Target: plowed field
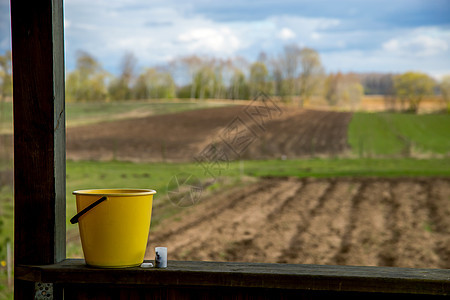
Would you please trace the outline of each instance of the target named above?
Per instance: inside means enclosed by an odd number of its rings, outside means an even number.
[[[215,108],[191,111],[165,115],[154,116],[111,122],[106,122],[93,125],[68,128],[67,133],[67,158],[75,160],[109,160],[113,159],[135,161],[191,161],[209,144],[219,141],[224,132],[233,133],[234,125],[239,120],[239,133],[246,131],[250,133],[251,142],[245,150],[238,153],[241,158],[261,159],[259,158],[301,157],[313,155],[323,155],[327,156],[340,154],[348,149],[347,138],[347,131],[352,113],[312,110],[304,110],[296,108],[282,108],[278,111],[269,111],[262,109],[259,115],[253,115],[253,120],[248,113],[248,106],[231,106],[229,107]]]
[[[152,258],[150,251],[155,246],[168,246],[170,259],[257,262],[357,265],[432,268],[450,268],[450,178],[415,178],[385,179],[373,178],[351,179],[319,179],[269,178],[202,199],[200,203],[184,210],[181,215],[165,220],[150,234],[148,258]],[[154,214],[159,213],[155,207]]]

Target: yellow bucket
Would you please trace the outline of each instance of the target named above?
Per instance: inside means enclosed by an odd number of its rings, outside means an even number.
[[[93,266],[107,268],[116,268],[138,266],[143,262],[150,228],[153,196],[157,191],[146,189],[93,189],[91,190],[80,190],[72,192],[76,196],[77,214],[71,220],[72,225],[78,222],[84,256],[87,264]]]

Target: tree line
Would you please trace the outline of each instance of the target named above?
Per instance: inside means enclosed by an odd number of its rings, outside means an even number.
[[[82,51],[77,52],[76,69],[68,74],[66,80],[66,97],[70,101],[118,100],[164,98],[217,99],[251,99],[261,92],[281,97],[285,101],[292,101],[296,97],[302,103],[308,100],[317,90],[324,75],[323,69],[319,55],[315,50],[308,48],[300,48],[296,46],[286,46],[283,54],[276,58],[270,59],[262,53],[256,62],[250,63],[241,58],[230,59],[224,60],[193,55],[179,58],[173,60],[163,67],[147,68],[138,73],[136,69],[137,61],[133,53],[126,53],[121,60],[118,76],[114,76],[104,70],[96,59],[89,53]],[[174,78],[181,78],[182,83],[176,84]]]
[[[164,66],[137,69],[137,58],[131,53],[125,53],[120,62],[118,75],[114,75],[106,71],[95,57],[86,51],[78,51],[76,55],[76,69],[66,74],[66,101],[119,101],[123,100],[188,98],[193,99],[252,99],[261,92],[268,94],[285,102],[295,103],[301,106],[310,101],[313,96],[320,96],[331,106],[346,106],[355,107],[360,101],[363,95],[383,95],[392,102],[398,101],[402,109],[417,111],[422,100],[427,96],[441,94],[450,113],[450,75],[444,77],[441,82],[437,82],[425,73],[417,72],[408,72],[400,74],[366,73],[325,73],[319,53],[313,49],[292,44],[286,46],[279,55],[271,57],[264,53],[260,54],[255,62],[250,62],[240,57],[232,59],[221,59],[191,55],[174,59]],[[7,51],[4,55],[0,55],[0,101],[12,96],[11,67],[11,52]]]

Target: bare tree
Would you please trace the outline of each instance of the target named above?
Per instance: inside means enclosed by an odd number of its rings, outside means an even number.
[[[268,94],[269,94],[271,89],[269,80],[268,76],[269,74],[266,66],[262,61],[258,61],[253,63],[250,67],[250,74],[248,82],[250,90],[250,97],[255,98],[258,94],[262,92]]]
[[[300,74],[301,70],[300,69],[301,49],[296,45],[292,44],[284,47],[284,52],[279,58],[279,65],[282,77],[282,97],[291,102],[298,89],[296,79]]]
[[[131,86],[133,82],[135,75],[135,69],[137,62],[137,60],[133,53],[127,51],[122,58],[120,65],[120,76],[114,81],[110,84],[109,88],[109,92],[111,99],[116,100],[126,100],[131,98],[132,94]]]
[[[135,99],[160,99],[175,98],[175,84],[171,74],[168,72],[156,69],[157,68],[150,68],[145,70],[137,78],[133,87],[133,95]]]
[[[325,98],[328,103],[328,105],[333,106],[337,105],[339,101],[339,85],[340,79],[343,75],[339,72],[335,74],[331,73],[327,76],[327,77],[325,81],[324,88],[324,94]]]
[[[66,81],[66,97],[68,101],[88,101],[105,100],[107,96],[106,85],[105,81],[108,77],[108,73],[102,69],[101,65],[96,59],[96,58],[87,52],[83,51],[78,51],[76,55],[77,55],[76,69],[68,74]]]
[[[284,94],[283,93],[283,74],[281,70],[282,68],[281,64],[279,59],[270,59],[270,64],[272,68],[272,78],[273,82],[274,94],[281,97],[283,99]]]
[[[133,53],[129,52],[127,52],[123,57],[121,63],[121,74],[120,76],[123,81],[128,85],[130,85],[134,77],[136,65],[137,63],[137,59]]]
[[[343,74],[339,72],[335,74],[332,73],[327,76],[324,86],[324,90],[325,98],[330,106],[336,106],[336,105],[349,107],[354,110],[360,102],[364,91],[363,87],[360,83],[358,76],[352,73],[347,74]]]
[[[197,88],[193,79],[195,75],[202,66],[202,59],[196,55],[187,56],[178,58],[170,63],[177,71],[182,73],[181,77],[185,77],[190,78],[191,81],[190,98],[193,99],[195,98],[195,92]]]
[[[283,52],[274,63],[274,77],[278,80],[282,82],[281,91],[281,96],[286,100],[292,100],[295,95],[299,95],[300,97],[299,105],[303,107],[303,103],[309,99],[316,90],[323,75],[323,67],[322,67],[319,54],[315,50],[308,48],[300,48],[294,44],[284,46],[284,50]]]
[[[228,69],[230,73],[230,79],[224,82],[228,87],[227,97],[234,100],[239,99],[249,99],[249,89],[246,77],[243,71],[248,67],[248,63],[246,59],[242,57],[236,57],[229,61]]]
[[[308,101],[318,87],[323,77],[323,73],[324,73],[319,54],[314,50],[310,48],[303,48],[300,52],[300,56],[301,72],[299,78],[299,92],[300,100],[299,105],[302,107],[304,103]]]
[[[229,90],[229,97],[234,100],[239,99],[248,99],[249,97],[248,85],[246,81],[244,73],[240,70],[241,69],[236,68],[232,77],[230,81]]]

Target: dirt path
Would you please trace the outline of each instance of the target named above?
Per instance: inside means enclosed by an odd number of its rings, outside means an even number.
[[[173,218],[164,221],[150,233],[148,258],[152,258],[151,250],[153,246],[162,245],[169,247],[169,259],[262,262],[357,265],[435,268],[450,268],[450,220],[450,178],[386,179],[367,178],[319,179],[274,178],[261,180],[246,187],[211,196]]]

